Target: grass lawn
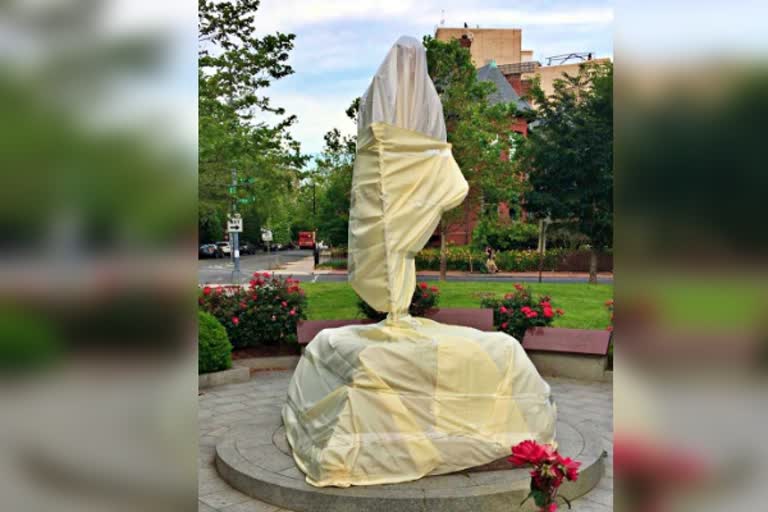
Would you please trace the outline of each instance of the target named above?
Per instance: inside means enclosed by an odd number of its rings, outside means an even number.
[[[553,326],[571,328],[594,329],[602,329],[608,326],[610,314],[605,306],[605,301],[613,297],[613,285],[598,285],[562,283],[552,284],[544,284],[533,283],[529,285],[535,294],[551,296],[553,307],[562,308],[566,315],[555,320]],[[331,319],[348,319],[357,318],[356,295],[347,282],[319,282],[317,283],[302,283],[308,298],[309,309],[308,316],[310,320]],[[444,307],[479,308],[481,297],[485,294],[491,293],[501,296],[514,290],[513,283],[453,282],[438,283],[429,282],[440,288],[441,295],[439,306]]]

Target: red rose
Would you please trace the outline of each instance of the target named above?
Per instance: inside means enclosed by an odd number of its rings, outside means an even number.
[[[558,506],[556,502],[551,502],[548,507],[547,512],[556,512],[558,508]]]
[[[547,307],[543,309],[543,313],[546,318],[551,318],[553,317],[553,313],[552,309]]]
[[[271,277],[270,276],[269,272],[263,272],[262,275],[263,277],[267,278]]]
[[[425,282],[423,282],[419,284],[419,285],[422,290],[424,290],[428,288],[428,284]]]
[[[236,326],[238,325],[240,321],[238,317],[233,317],[231,320],[234,325]]]
[[[546,308],[551,307],[551,305],[549,301],[543,301],[542,300],[541,305]]]
[[[508,323],[507,322],[503,322],[501,325],[502,330],[503,329],[506,329],[508,327]]]
[[[581,464],[580,462],[574,460],[569,457],[559,457],[558,464],[562,467],[562,471],[564,472],[567,479],[575,482],[578,478],[579,472],[578,470]]]
[[[558,308],[555,310],[558,316],[560,316],[564,315],[564,310]]]
[[[512,447],[512,456],[508,459],[512,464],[521,465],[526,463],[537,464],[544,462],[554,462],[557,458],[556,452],[548,445],[543,445],[531,440],[526,440]]]
[[[247,304],[244,302],[240,302],[240,308],[243,309],[247,309]]]
[[[203,294],[205,295],[209,295],[211,292],[211,288],[208,286],[207,286],[203,288]]]
[[[430,297],[429,296],[427,293],[423,293],[425,294],[422,294],[422,298],[426,299]]]
[[[296,313],[295,309],[292,308],[289,312],[289,315],[294,316],[296,315]]]
[[[514,287],[516,290],[521,291],[523,290],[523,286],[519,284],[515,284]]]
[[[287,307],[288,305],[289,304],[285,301],[282,301],[281,303],[282,307]]]
[[[438,293],[439,289],[435,286],[433,286],[429,289],[434,293]]]
[[[506,307],[502,305],[500,308],[500,312],[504,314],[508,312],[508,311]]]
[[[538,313],[535,311],[531,311],[529,314],[529,318],[534,318],[538,316]]]

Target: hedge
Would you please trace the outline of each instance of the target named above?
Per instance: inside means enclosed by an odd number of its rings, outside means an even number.
[[[231,368],[232,364],[231,354],[232,348],[225,329],[217,319],[212,315],[202,311],[198,311],[198,372],[200,374],[224,370]]]
[[[586,250],[576,250],[557,248],[547,250],[544,257],[543,266],[543,271],[561,271],[584,272],[589,271],[590,252]],[[472,264],[471,270],[475,272],[486,272],[486,256],[483,250],[472,249],[468,246],[450,246],[446,248],[447,254],[447,269],[457,271],[470,271],[470,257]],[[537,271],[539,267],[539,254],[535,249],[519,250],[500,251],[496,253],[496,264],[500,271],[513,272],[524,272]],[[440,262],[440,248],[424,248],[416,256],[416,270],[439,270]],[[613,271],[613,254],[609,251],[598,254],[598,271]],[[339,257],[321,265],[326,267],[335,269],[346,268],[343,254],[337,253]]]

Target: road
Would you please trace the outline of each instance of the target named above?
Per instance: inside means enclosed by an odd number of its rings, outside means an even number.
[[[286,250],[268,253],[260,252],[254,255],[245,255],[241,257],[240,267],[245,281],[256,271],[272,270],[288,263],[295,262],[312,255],[310,250]],[[198,261],[198,269],[199,283],[232,283],[232,277],[233,265],[230,259],[204,259]]]
[[[243,256],[241,260],[241,272],[243,276],[242,282],[247,282],[248,278],[256,271],[274,270],[282,266],[288,265],[295,268],[294,273],[304,281],[329,282],[345,282],[347,278],[346,274],[322,274],[312,275],[312,269],[311,260],[304,260],[311,257],[312,253],[307,250],[287,250],[269,254],[265,253]],[[231,283],[233,266],[230,260],[224,259],[211,259],[207,260],[199,260],[198,268],[199,284],[222,284]],[[529,275],[521,276],[504,276],[481,274],[471,275],[448,275],[448,281],[467,282],[538,282],[538,277]],[[549,283],[583,283],[588,282],[586,276],[548,276],[544,274],[543,281]],[[418,275],[418,280],[431,281],[438,281],[438,276],[434,274]],[[600,276],[597,282],[607,284],[613,284],[613,279]]]

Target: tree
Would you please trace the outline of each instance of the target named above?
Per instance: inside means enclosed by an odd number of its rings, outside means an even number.
[[[339,130],[335,128],[325,135],[325,146],[323,152],[316,160],[317,172],[323,179],[322,191],[317,201],[317,218],[318,234],[321,239],[326,240],[333,245],[346,245],[348,238],[350,199],[354,161],[356,152],[356,136],[342,136]]]
[[[287,130],[296,120],[295,116],[286,116],[284,109],[273,106],[263,92],[273,81],[293,73],[293,69],[286,64],[295,36],[281,33],[256,38],[254,19],[260,0],[199,0],[198,26],[199,136],[199,220],[201,227],[222,221],[231,203],[239,204],[243,215],[260,218],[267,224],[272,215],[282,221],[285,212],[280,211],[283,196],[292,193],[298,171],[307,159],[301,155],[298,142],[293,140]],[[268,112],[278,116],[279,120],[274,126],[254,119],[259,112]],[[240,180],[234,190],[230,189],[232,169],[236,169]]]
[[[349,211],[353,169],[356,153],[356,135],[342,136],[341,131],[335,127],[324,135],[325,145],[322,152],[315,160],[315,168],[309,172],[303,186],[313,203],[314,215],[319,238],[337,246],[346,246],[348,239]],[[345,112],[352,121],[356,122],[360,98],[355,98]]]
[[[570,223],[576,231],[588,238],[591,252],[589,283],[597,283],[597,251],[612,244],[613,188],[613,67],[611,63],[603,64],[583,64],[575,77],[565,74],[563,78],[555,81],[553,94],[547,97],[537,83],[530,92],[538,107],[539,125],[531,131],[518,153],[519,168],[528,174],[529,191],[526,195],[526,209],[536,216]]]
[[[486,210],[486,205],[502,202],[516,202],[521,188],[521,181],[514,176],[511,160],[520,138],[510,130],[515,117],[521,114],[513,104],[488,104],[487,97],[493,90],[494,84],[479,81],[468,49],[461,46],[457,40],[443,42],[426,35],[423,40],[426,48],[429,74],[441,99],[448,135],[448,141],[453,147],[453,155],[470,186],[470,192],[462,207],[445,213],[440,223],[439,230],[441,243],[440,280],[446,280],[446,239],[449,226],[459,221],[473,209]]]

